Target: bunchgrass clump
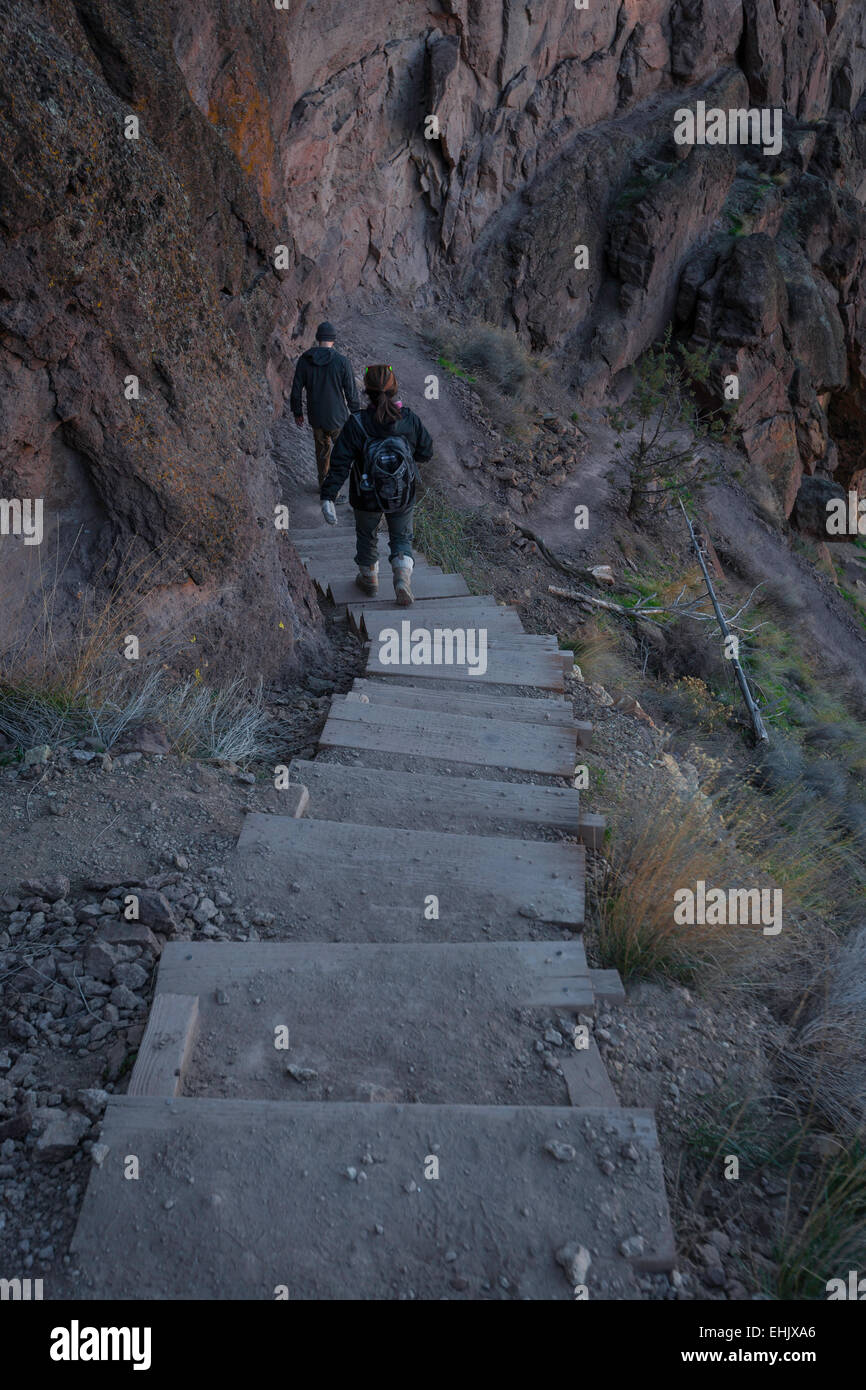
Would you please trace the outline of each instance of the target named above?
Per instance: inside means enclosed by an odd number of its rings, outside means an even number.
[[[841,1279],[846,1286],[850,1269],[863,1271],[866,1266],[866,1150],[860,1141],[838,1150],[821,1164],[806,1193],[798,1193],[796,1202],[789,1202],[784,1228],[775,1252],[776,1272],[774,1294],[781,1300],[825,1300],[828,1296],[827,1284],[832,1279]]]
[[[617,968],[624,979],[652,975],[689,983],[704,966],[732,964],[737,952],[743,963],[763,936],[763,923],[690,923],[677,921],[678,890],[694,890],[700,880],[706,889],[763,888],[781,890],[787,943],[813,919],[842,931],[850,925],[853,913],[866,911],[866,873],[851,838],[814,799],[804,804],[790,795],[764,796],[740,778],[692,792],[680,789],[638,805],[618,805],[610,847],[594,885],[598,947],[604,967]]]
[[[11,747],[7,760],[41,744],[74,746],[89,738],[110,754],[130,731],[142,723],[156,722],[163,727],[171,749],[182,756],[219,759],[244,764],[254,759],[274,755],[278,750],[273,723],[264,705],[261,682],[251,689],[240,677],[221,686],[211,686],[193,677],[181,679],[159,666],[146,674],[134,670],[105,676],[73,700],[33,688],[19,689],[6,683],[0,684],[0,730]]]
[[[480,561],[480,555],[472,535],[470,514],[454,505],[438,487],[431,485],[419,492],[414,515],[414,545],[430,564],[438,565],[447,573],[463,573],[471,590],[475,584],[474,576]]]

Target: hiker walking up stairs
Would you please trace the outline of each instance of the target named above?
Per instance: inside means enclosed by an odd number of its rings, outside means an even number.
[[[364,385],[370,403],[367,409],[351,416],[343,428],[334,448],[329,473],[321,485],[322,514],[329,525],[337,524],[334,501],[347,476],[351,477],[349,499],[355,514],[357,585],[365,594],[375,597],[378,591],[377,532],[383,513],[388,527],[395,597],[398,606],[406,607],[412,604],[411,578],[413,567],[413,522],[417,476],[416,464],[430,459],[433,449],[432,439],[418,417],[397,399],[398,384],[390,366],[375,365],[365,368]]]
[[[249,813],[229,865],[236,899],[261,925],[268,941],[173,941],[164,945],[152,1011],[126,1095],[112,1095],[72,1250],[81,1296],[156,1299],[634,1299],[648,1296],[656,1272],[673,1267],[674,1253],[653,1113],[620,1106],[591,1035],[596,1007],[625,997],[616,971],[589,969],[582,943],[585,845],[598,846],[604,822],[582,813],[573,774],[592,731],[574,721],[564,685],[571,658],[550,638],[526,634],[516,612],[417,557],[411,624],[391,597],[359,596],[353,561],[372,513],[358,507],[359,531],[345,521],[294,536],[310,575],[370,643],[366,675],[332,702],[316,759],[292,762],[281,815]],[[337,465],[349,458],[354,425]],[[132,1155],[139,1181],[127,1181]]]

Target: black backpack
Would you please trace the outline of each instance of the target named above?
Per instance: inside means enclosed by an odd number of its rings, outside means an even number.
[[[394,434],[376,438],[369,435],[364,428],[360,414],[355,417],[365,437],[363,464],[354,463],[359,492],[366,499],[374,499],[379,509],[384,513],[398,512],[407,507],[411,501],[417,472],[412,449],[405,436]]]

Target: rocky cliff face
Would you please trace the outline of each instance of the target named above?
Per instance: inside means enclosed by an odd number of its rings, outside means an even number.
[[[718,388],[728,372],[739,376],[739,417],[746,451],[771,478],[780,508],[789,515],[804,473],[835,472],[845,485],[858,483],[864,437],[863,312],[866,170],[864,115],[866,12],[858,5],[688,0],[684,3],[634,7],[633,23],[611,24],[590,68],[607,65],[606,102],[589,91],[559,156],[541,170],[488,222],[465,279],[482,313],[495,315],[504,295],[506,311],[537,348],[558,350],[576,388],[598,399],[672,319],[694,346],[711,346],[719,352]],[[784,112],[781,150],[771,157],[752,145],[686,146],[673,142],[675,111],[700,100],[710,109],[775,108]],[[588,269],[573,267],[573,246],[588,247]]]
[[[0,99],[0,491],[4,497],[44,497],[46,536],[39,550],[3,540],[1,648],[17,634],[21,606],[38,609],[47,588],[56,642],[80,619],[83,584],[95,583],[97,610],[112,601],[154,631],[195,642],[194,667],[272,669],[291,660],[295,641],[313,631],[318,611],[304,572],[273,526],[274,505],[281,500],[269,453],[268,429],[274,402],[265,380],[268,337],[281,310],[280,287],[273,270],[273,237],[255,190],[220,136],[192,103],[175,62],[162,4],[75,3],[5,5],[2,18],[3,90]],[[138,118],[138,138],[127,138],[130,115]]]
[[[864,434],[866,186],[866,9],[854,0],[592,0],[584,11],[571,4],[398,0],[385,10],[353,0],[193,3],[189,0],[29,1],[5,8],[0,299],[4,491],[20,495],[41,487],[61,529],[87,522],[77,561],[83,576],[130,549],[159,583],[167,614],[201,603],[215,655],[242,613],[244,649],[278,662],[313,620],[305,580],[269,521],[279,492],[268,457],[268,417],[284,397],[298,338],[360,288],[386,288],[410,302],[451,289],[473,313],[514,326],[534,348],[554,353],[577,392],[597,401],[672,318],[690,341],[720,348],[720,371],[738,374],[745,447],[772,481],[780,515],[790,512],[804,473],[834,473],[844,486],[859,481]],[[757,106],[784,110],[783,148],[771,157],[754,147],[674,144],[674,112],[699,101],[722,109]],[[141,400],[126,400],[123,382],[138,375]],[[140,118],[139,141],[123,138],[128,115]],[[588,268],[574,268],[574,247],[588,247]],[[286,268],[275,269],[275,247],[286,246]]]
[[[593,0],[584,11],[565,0],[555,4],[395,4],[384,15],[371,6],[287,1],[254,30],[243,26],[244,5],[227,0],[205,13],[174,0],[174,50],[198,106],[223,129],[290,243],[294,263],[285,284],[296,326],[307,326],[329,294],[377,283],[408,292],[446,276],[484,317],[514,324],[536,348],[559,352],[576,388],[596,400],[673,317],[693,342],[719,348],[719,372],[740,377],[740,424],[748,453],[769,475],[784,514],[790,513],[804,472],[823,471],[856,483],[863,435],[863,253],[866,242],[866,135],[862,123],[866,70],[866,12],[860,4],[761,0]],[[785,114],[782,149],[771,157],[750,146],[675,146],[673,112],[700,99],[709,107],[777,109]],[[589,267],[574,269],[574,245],[588,246]]]

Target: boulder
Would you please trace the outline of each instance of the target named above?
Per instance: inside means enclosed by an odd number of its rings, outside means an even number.
[[[125,732],[113,751],[122,754],[136,753],[150,755],[164,755],[170,753],[170,743],[164,725],[152,721],[142,723]]]

